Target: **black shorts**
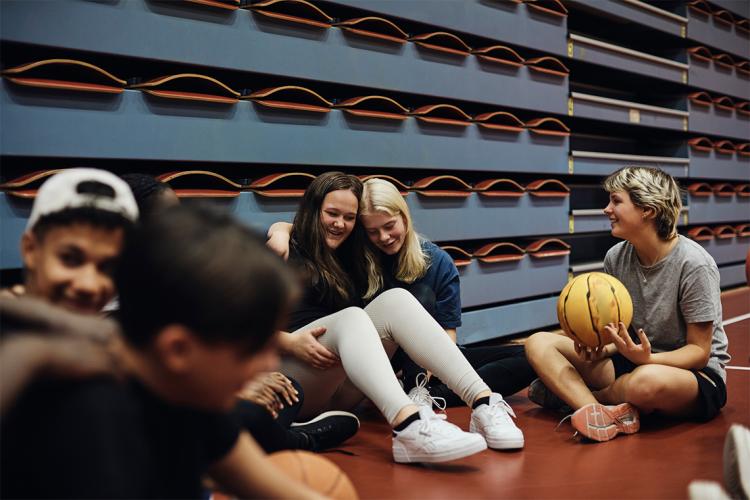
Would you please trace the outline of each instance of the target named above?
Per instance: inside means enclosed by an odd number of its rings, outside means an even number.
[[[695,419],[702,422],[708,421],[714,418],[725,404],[727,399],[726,386],[722,378],[712,370],[708,368],[704,368],[699,370],[690,370],[696,378],[699,389],[699,406],[696,414]],[[638,366],[619,353],[615,353],[610,359],[612,360],[616,378],[631,372]]]

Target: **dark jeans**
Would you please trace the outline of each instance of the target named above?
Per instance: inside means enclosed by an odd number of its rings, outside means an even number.
[[[304,398],[303,390],[296,380],[290,379],[298,393],[299,401],[290,406],[287,406],[279,412],[278,416],[275,420],[270,412],[263,406],[246,400],[239,400],[235,407],[233,412],[243,428],[248,431],[263,449],[268,453],[288,449],[306,449],[309,445],[306,437],[300,433],[290,429],[290,425],[294,422],[302,406]]]
[[[491,390],[505,396],[509,396],[525,388],[537,377],[527,359],[522,345],[495,346],[459,347],[463,354],[482,379],[488,384]],[[417,374],[427,372],[409,358],[407,354],[399,348],[392,358],[392,365],[395,371],[401,370],[406,393],[415,386]],[[443,383],[438,378],[433,376],[428,385],[431,396],[444,398],[448,407],[460,406],[465,403]],[[423,285],[414,285],[408,289],[431,315],[435,316],[435,294],[430,288]]]

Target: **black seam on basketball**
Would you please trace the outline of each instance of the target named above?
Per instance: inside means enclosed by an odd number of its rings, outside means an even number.
[[[596,335],[597,339],[597,346],[601,346],[601,338],[600,334],[597,329],[593,318],[592,309],[590,301],[590,295],[591,289],[590,280],[593,275],[588,275],[586,281],[587,286],[586,301],[590,320],[592,329]]]
[[[331,486],[324,492],[325,496],[331,494],[329,493],[335,490],[339,483],[342,477],[342,472],[340,471],[339,470],[335,480]]]
[[[620,302],[615,289],[613,285],[610,284],[610,289],[613,295],[617,307],[617,311],[618,329],[619,331],[619,324],[622,320],[621,310],[620,306]]]
[[[300,481],[304,484],[308,484],[307,472],[303,462],[302,458],[299,454],[295,452],[293,455],[294,456],[296,461],[297,461],[298,468],[301,472],[302,477],[302,481]]]
[[[568,330],[579,342],[584,343],[580,338],[575,332],[570,325],[568,318],[566,306],[567,306],[568,299],[570,295],[570,291],[573,289],[573,284],[577,280],[577,276],[571,284],[571,288],[569,289],[567,294],[565,297],[563,305],[563,316],[565,319],[566,325],[568,326]]]

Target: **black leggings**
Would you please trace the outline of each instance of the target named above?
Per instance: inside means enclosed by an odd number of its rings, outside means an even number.
[[[537,376],[526,358],[523,345],[503,345],[501,346],[492,346],[458,347],[471,365],[492,391],[505,396],[509,396],[527,387]],[[391,360],[395,371],[402,370],[402,379],[407,392],[415,386],[417,374],[427,372],[411,360],[400,348]],[[431,396],[444,398],[448,407],[465,405],[462,400],[437,378],[433,377],[428,385]],[[407,288],[430,314],[434,316],[436,298],[434,292],[427,286],[418,284]]]
[[[298,394],[299,401],[279,411],[276,420],[264,406],[245,400],[238,400],[232,414],[238,419],[242,428],[248,431],[263,449],[268,453],[288,449],[306,449],[309,445],[305,436],[290,429],[291,424],[295,421],[304,400],[303,390],[296,380],[290,379]]]
[[[524,345],[507,345],[505,346],[468,347],[460,347],[461,351],[480,376],[489,386],[492,391],[507,397],[527,387],[537,376],[525,356]],[[443,383],[435,377],[428,386],[432,397],[440,397],[445,399],[448,407],[460,406],[465,403]]]

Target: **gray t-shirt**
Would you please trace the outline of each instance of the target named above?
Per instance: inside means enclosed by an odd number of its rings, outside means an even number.
[[[604,262],[604,271],[618,278],[628,290],[632,298],[634,311],[632,325],[634,330],[641,328],[645,331],[652,345],[653,352],[673,351],[687,344],[687,323],[713,322],[713,334],[710,359],[707,366],[726,380],[725,366],[729,360],[727,336],[723,330],[719,272],[715,262],[705,249],[693,241],[680,235],[677,244],[666,257],[651,267],[641,266],[634,247],[627,241],[620,242],[607,252]]]

